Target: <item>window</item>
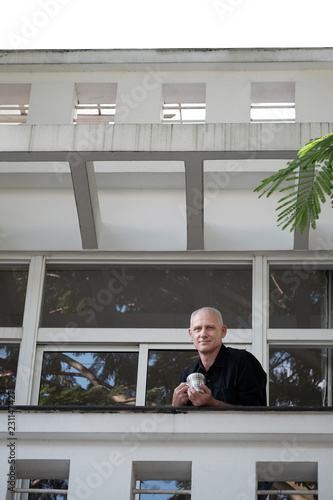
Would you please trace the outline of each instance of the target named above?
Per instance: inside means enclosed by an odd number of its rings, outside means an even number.
[[[204,123],[206,116],[206,99],[205,84],[167,84],[163,85],[163,112],[162,123]]]
[[[252,272],[250,266],[228,267],[173,266],[131,266],[96,268],[54,267],[49,265],[46,274],[41,327],[63,327],[70,324],[84,328],[92,327],[103,328],[188,328],[189,316],[195,310],[208,304],[223,311],[224,322],[231,328],[248,325],[251,329],[252,295]]]
[[[26,266],[2,266],[0,269],[0,327],[21,327],[22,325],[25,299],[27,284],[28,270]]]
[[[269,348],[269,405],[274,406],[295,406],[312,407],[331,406],[333,393],[332,386],[332,354],[333,350],[330,332],[332,325],[332,270],[321,268],[318,263],[314,266],[300,265],[296,263],[292,265],[271,265],[269,271],[269,328],[268,332]]]
[[[67,351],[57,352],[44,351],[39,400],[39,405],[136,405],[136,394],[138,359],[138,352],[116,352],[92,351],[71,352]]]
[[[15,391],[15,387],[17,368],[19,352],[19,344],[9,343],[0,343],[0,406],[8,404],[8,400],[13,398],[9,396]]]
[[[150,350],[148,360],[146,399],[146,406],[171,405],[174,388],[179,384],[178,378],[182,371],[188,366],[193,363],[199,358],[196,350]]]
[[[28,496],[28,500],[67,500],[68,480],[66,479],[33,479],[29,481],[29,490],[31,490]]]
[[[208,304],[222,310],[225,322],[231,330],[239,328],[246,330],[250,340],[252,301],[252,265],[157,265],[67,265],[51,264],[46,267],[36,361],[36,375],[34,379],[32,399],[36,405],[111,405],[164,406],[171,405],[174,388],[178,385],[178,377],[185,368],[196,360],[198,356],[187,334],[190,316],[193,311]],[[240,338],[232,330],[227,341],[241,343]]]
[[[44,459],[16,460],[15,467],[15,478],[9,484],[9,491],[16,492],[15,499],[19,500],[23,499],[32,500],[67,500],[69,471],[69,460],[62,460],[54,459],[50,460]]]
[[[138,487],[135,491],[136,493],[135,499],[142,500],[150,500],[154,499],[159,500],[174,500],[178,499],[189,500],[191,499],[190,486],[191,488],[190,481],[151,480],[140,481],[139,489]]]
[[[116,105],[116,99],[117,85],[112,83],[108,83],[90,84],[82,83],[76,85],[77,103],[75,107],[76,111],[76,117],[73,121],[78,124],[91,123],[100,123],[113,124],[115,119]]]
[[[29,84],[0,84],[0,124],[25,124],[27,120],[31,85]]]
[[[257,479],[258,483],[257,496],[258,500],[318,500],[318,466],[316,462],[259,462],[257,465]]]
[[[277,82],[279,83],[266,82],[262,83],[254,82],[251,87],[251,122],[280,122],[291,123],[295,122],[295,84],[292,82]]]
[[[316,347],[307,345],[294,347],[286,345],[282,346],[270,346],[269,373],[270,373],[269,390],[269,401],[271,406],[309,406],[313,407],[328,406],[332,406],[332,387],[333,383],[332,368],[332,359],[333,349],[325,347]]]
[[[297,328],[331,328],[332,316],[332,271],[328,270],[314,269],[296,265],[285,267],[271,267],[269,279],[269,301],[270,305],[269,320],[269,324],[270,328],[286,328],[290,329]]]
[[[191,462],[171,461],[159,462],[143,461],[143,462],[133,462],[133,483],[131,500],[151,500],[156,498],[156,500],[175,500],[177,499],[190,500],[191,496]]]

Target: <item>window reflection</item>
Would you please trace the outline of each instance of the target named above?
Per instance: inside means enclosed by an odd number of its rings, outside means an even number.
[[[44,405],[135,405],[138,357],[138,352],[45,352],[43,359],[39,404]]]
[[[0,344],[0,405],[5,405],[8,403],[8,399],[9,391],[13,392],[15,391],[15,387],[17,368],[19,352],[19,344]]]
[[[41,499],[50,500],[67,500],[67,494],[55,493],[47,493],[47,490],[53,489],[58,490],[68,490],[68,479],[32,479],[30,481],[29,488],[34,489],[45,489],[45,493],[28,493],[28,500],[43,500]]]
[[[311,406],[316,407],[332,405],[332,348],[308,347],[297,348],[287,347],[270,347],[270,378],[269,395],[270,405],[275,406]]]
[[[87,328],[96,327],[103,328],[188,328],[189,316],[195,310],[208,304],[223,311],[225,323],[231,328],[251,328],[252,294],[252,273],[250,267],[233,269],[228,268],[172,267],[131,267],[127,266],[101,269],[48,268],[46,275],[41,327],[80,327]]]
[[[270,310],[270,317],[269,322],[270,328],[329,328],[329,306],[328,301],[331,278],[331,271],[317,270],[308,270],[299,266],[293,268],[275,269],[270,269],[270,286],[269,290]]]
[[[198,355],[196,351],[192,350],[176,350],[172,351],[153,350],[149,351],[147,378],[146,406],[165,405],[171,405],[174,388],[179,385],[178,378],[184,369],[198,359]]]
[[[139,495],[139,500],[154,500],[152,499],[161,500],[191,500],[191,493],[186,494],[184,490],[191,490],[191,480],[145,480],[140,482],[140,489],[145,490],[160,490],[160,493],[143,493]],[[183,490],[185,494],[169,493],[164,493],[169,490]]]
[[[26,266],[25,268],[19,267],[14,267],[12,268],[0,269],[0,327],[21,327],[23,320],[24,305],[26,293],[28,270]]]

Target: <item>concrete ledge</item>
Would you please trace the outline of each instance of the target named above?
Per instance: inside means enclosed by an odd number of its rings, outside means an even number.
[[[37,71],[61,71],[68,70],[68,64],[72,65],[72,71],[82,71],[88,66],[97,70],[138,69],[144,70],[146,65],[158,65],[158,68],[171,70],[175,69],[192,70],[200,67],[206,69],[257,69],[261,67],[279,69],[300,69],[307,66],[329,68],[333,59],[333,48],[310,48],[208,48],[123,49],[49,50],[6,50],[0,51],[0,71],[14,71],[18,70]]]
[[[256,158],[257,152],[266,152],[277,151],[294,153],[311,140],[333,132],[333,123],[297,123],[293,124],[273,123],[262,124],[238,123],[199,124],[195,125],[165,124],[65,125],[26,125],[18,127],[7,125],[1,126],[0,147],[0,152],[67,152],[67,156],[54,158],[48,161],[63,161],[79,162],[90,159],[84,155],[90,152],[157,152],[166,154],[172,152],[241,152],[250,152],[251,156],[244,156],[244,158]],[[11,160],[4,155],[0,161],[20,161],[14,158]],[[32,157],[21,161],[34,161]],[[180,154],[174,160],[183,159]],[[217,160],[219,155],[210,157]],[[40,161],[47,161],[47,156]],[[136,159],[128,157],[127,160]]]
[[[45,407],[17,407],[15,413],[15,435],[10,437],[20,440],[104,440],[125,441],[136,439],[144,441],[157,441],[161,440],[176,441],[231,441],[264,442],[268,441],[279,442],[284,441],[318,443],[326,443],[333,442],[333,408],[313,410],[308,408],[297,409],[261,408],[256,407],[205,408],[165,407],[161,408],[141,407],[69,407],[65,408]],[[0,414],[0,439],[8,439],[8,417],[4,408]]]

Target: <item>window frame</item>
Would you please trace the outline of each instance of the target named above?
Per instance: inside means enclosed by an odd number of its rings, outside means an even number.
[[[16,484],[12,492],[7,489],[7,500],[11,500],[19,494],[19,498],[27,498],[28,493],[36,493],[51,494],[56,492],[60,493],[66,498],[68,494],[69,488],[64,490],[46,489],[30,488],[30,480],[37,477],[46,476],[42,479],[67,479],[69,486],[70,476],[70,460],[64,459],[51,459],[40,457],[41,458],[21,459],[17,459],[15,464],[16,466]],[[68,477],[63,477],[65,475]]]
[[[250,123],[296,123],[296,86],[294,81],[282,81],[278,82],[264,81],[253,81],[251,84],[250,107]],[[274,110],[294,110],[293,117],[289,118],[274,116]],[[257,118],[253,118],[253,111],[257,110],[269,110],[272,116]]]
[[[318,495],[318,462],[303,462],[294,460],[290,462],[280,461],[260,462],[256,462],[256,499],[261,498],[265,498],[265,500],[269,500],[270,495],[279,494],[286,494],[295,495],[299,494],[307,496],[308,495]],[[316,490],[291,490],[286,488],[280,489],[258,489],[259,483],[262,482],[270,483],[273,487],[275,481],[304,482],[316,482],[317,486]],[[289,479],[291,477],[294,479]]]
[[[206,102],[197,103],[176,102],[172,104],[164,103],[162,107],[162,123],[165,124],[201,124],[206,123]],[[183,117],[183,112],[189,110],[203,110],[205,116],[201,119],[187,119]],[[179,113],[179,118],[167,117],[168,112],[170,113],[175,111],[176,115]]]
[[[308,269],[315,270],[317,265],[318,269],[333,270],[333,259],[327,259],[326,255],[322,257],[317,253],[315,259],[307,256],[294,255],[292,258],[288,255],[284,258],[265,257],[265,268],[264,273],[266,274],[263,286],[263,296],[266,297],[266,306],[263,311],[264,323],[264,337],[263,341],[265,345],[265,366],[268,377],[267,392],[267,398],[269,402],[269,350],[270,346],[284,346],[305,347],[305,346],[333,348],[333,328],[309,328],[305,329],[295,328],[269,328],[269,279],[270,267],[277,267],[286,268],[294,266],[299,270],[304,270]]]
[[[148,480],[173,481],[182,480],[188,481],[188,480],[192,481],[192,461],[134,461],[133,460],[132,465],[131,500],[137,500],[140,498],[140,494],[151,493],[155,490],[144,490],[140,489],[141,481]],[[191,496],[192,488],[192,484],[190,490],[176,490],[177,494],[182,491],[181,496],[186,494]],[[159,494],[163,494],[163,490],[157,490]]]
[[[143,352],[139,357],[139,364],[145,351],[148,357],[148,349],[191,348],[191,342],[186,329],[155,329],[151,331],[134,329],[123,329],[120,341],[118,329],[56,329],[39,327],[45,269],[47,264],[70,266],[76,264],[93,266],[108,265],[167,265],[184,265],[188,263],[194,266],[231,266],[236,269],[238,265],[249,265],[252,270],[252,302],[253,320],[251,329],[228,329],[227,345],[248,348],[258,359],[267,373],[269,369],[269,346],[283,344],[326,346],[333,347],[333,329],[309,329],[305,330],[295,329],[269,329],[269,266],[314,266],[314,257],[317,267],[333,269],[333,258],[327,258],[327,252],[304,255],[298,253],[292,254],[288,252],[278,256],[271,252],[232,257],[228,254],[222,258],[215,255],[199,254],[189,260],[174,253],[162,256],[152,255],[139,256],[125,259],[120,257],[111,259],[101,256],[82,254],[74,254],[70,256],[66,253],[51,257],[40,255],[32,255],[28,257],[2,258],[0,264],[7,265],[28,264],[29,270],[23,324],[22,328],[0,328],[0,341],[5,342],[21,343],[16,384],[16,404],[36,404],[36,388],[32,392],[32,387],[40,377],[40,369],[35,361],[35,354],[39,348],[62,345],[75,351],[77,345],[87,346],[93,342],[95,349],[104,344],[112,348],[120,345],[135,346]],[[145,397],[145,364],[141,364],[138,381],[137,404],[144,405]],[[29,385],[26,384],[27,372],[29,376]]]

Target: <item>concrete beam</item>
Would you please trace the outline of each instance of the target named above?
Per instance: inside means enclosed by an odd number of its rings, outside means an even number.
[[[308,48],[219,48],[215,49],[209,48],[185,49],[169,48],[161,49],[106,49],[51,50],[5,50],[0,52],[0,71],[68,71],[69,66],[71,71],[83,71],[138,70],[138,66],[142,71],[185,70],[238,69],[295,69],[332,68],[333,50],[329,47],[313,48]]]
[[[309,226],[303,234],[302,235],[299,228],[296,228],[295,232],[294,233],[294,244],[293,246],[294,250],[309,250]]]
[[[186,196],[187,231],[187,250],[200,250],[204,249],[204,204],[203,181],[203,163],[201,159],[195,157],[190,160],[185,162],[185,174]]]
[[[297,155],[297,150],[293,150],[237,151],[224,150],[212,151],[154,151],[86,151],[74,152],[50,150],[48,151],[0,151],[0,162],[68,162],[75,166],[81,164],[82,160],[89,161],[188,161],[192,161],[193,156],[202,161],[207,160],[221,160],[239,159],[237,160],[256,159],[260,160],[269,159],[279,159],[284,160],[294,159]]]
[[[184,126],[176,124],[121,124],[107,125],[103,124],[93,125],[24,125],[24,127],[14,127],[10,125],[1,125],[0,151],[20,151],[25,152],[50,151],[67,152],[67,161],[75,160],[77,155],[87,151],[94,152],[147,152],[151,151],[168,152],[186,151],[205,152],[231,151],[236,152],[252,152],[252,158],[256,158],[257,152],[276,151],[297,151],[314,137],[319,137],[333,132],[333,123],[287,123],[283,124],[269,123],[222,123],[188,124]]]
[[[93,162],[89,161],[83,161],[80,163],[70,163],[70,167],[73,184],[73,188],[78,215],[80,229],[83,249],[97,249],[101,226],[101,218],[99,206],[97,188],[94,169]]]

